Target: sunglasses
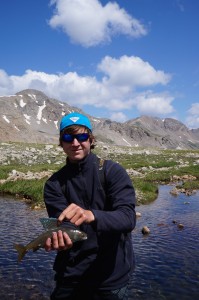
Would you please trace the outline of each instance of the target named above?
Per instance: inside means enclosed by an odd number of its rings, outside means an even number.
[[[69,143],[74,141],[74,139],[77,139],[78,142],[83,142],[88,140],[89,136],[89,134],[87,133],[82,133],[78,134],[63,134],[62,139],[62,141]]]

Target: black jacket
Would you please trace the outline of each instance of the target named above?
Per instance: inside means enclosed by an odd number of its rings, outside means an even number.
[[[91,153],[81,161],[76,164],[71,164],[68,160],[66,165],[47,180],[44,190],[44,197],[45,203],[49,217],[58,217],[63,210],[71,203],[75,203],[85,209],[92,210],[96,220],[90,224],[82,224],[79,228],[87,233],[88,239],[84,241],[74,243],[72,249],[58,252],[54,265],[54,269],[56,272],[56,280],[62,282],[72,283],[80,282],[85,285],[97,287],[106,290],[120,288],[126,284],[134,268],[134,259],[132,243],[132,236],[131,232],[134,228],[136,223],[135,206],[135,194],[131,180],[123,167],[117,163],[110,160],[105,161],[105,172],[106,194],[101,184],[99,176],[97,158],[95,154]],[[63,185],[65,191],[63,193]]]

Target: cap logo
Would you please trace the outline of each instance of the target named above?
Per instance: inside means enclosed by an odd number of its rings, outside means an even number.
[[[79,120],[79,117],[71,117],[70,120],[75,123]]]

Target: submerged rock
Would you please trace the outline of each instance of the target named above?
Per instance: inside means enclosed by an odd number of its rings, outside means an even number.
[[[142,234],[145,235],[150,233],[150,229],[146,226],[145,225],[142,229]]]

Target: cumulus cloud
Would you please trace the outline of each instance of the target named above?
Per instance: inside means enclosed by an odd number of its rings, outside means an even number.
[[[54,14],[49,21],[49,25],[53,28],[60,28],[68,35],[72,42],[87,47],[95,46],[102,43],[107,43],[111,41],[112,36],[120,34],[127,35],[136,38],[143,36],[147,34],[147,30],[141,22],[130,15],[115,2],[109,2],[104,6],[97,0],[52,0],[50,5],[55,5],[55,9]]]
[[[174,112],[174,108],[171,104],[174,99],[175,98],[171,96],[166,93],[158,94],[157,92],[156,94],[150,91],[146,92],[138,95],[135,99],[136,104],[137,108],[141,114],[160,115],[166,115]]]
[[[7,95],[11,93],[12,93],[13,89],[13,86],[11,78],[10,78],[4,70],[0,69],[0,95]]]
[[[188,127],[193,128],[199,128],[199,103],[194,103],[190,106],[192,107],[188,110],[188,117],[186,119],[186,123]]]
[[[111,112],[110,119],[118,122],[122,122],[120,123],[127,121],[127,119],[126,115],[122,112],[113,112],[112,114]]]
[[[107,109],[110,112],[111,118],[122,121],[126,120],[125,112],[135,107],[140,114],[158,114],[167,115],[174,111],[172,104],[174,98],[165,92],[163,93],[147,90],[151,85],[155,90],[155,85],[166,85],[171,76],[162,71],[156,70],[148,63],[137,57],[132,57],[123,56],[117,59],[109,57],[105,57],[99,64],[97,69],[104,73],[101,80],[94,76],[81,76],[76,72],[72,72],[56,74],[49,74],[32,70],[28,70],[21,76],[10,75],[9,77],[4,70],[0,71],[0,95],[13,94],[27,88],[40,90],[50,97],[66,102],[70,105],[83,108],[86,104],[94,107]]]
[[[130,57],[125,55],[117,59],[113,58],[107,55],[98,66],[98,69],[103,72],[108,76],[104,78],[104,81],[110,81],[108,82],[115,85],[126,86],[130,86],[132,89],[132,86],[149,86],[159,84],[165,85],[171,80],[171,75],[167,74],[160,70],[155,70],[149,63],[144,61],[138,57],[132,56]]]

